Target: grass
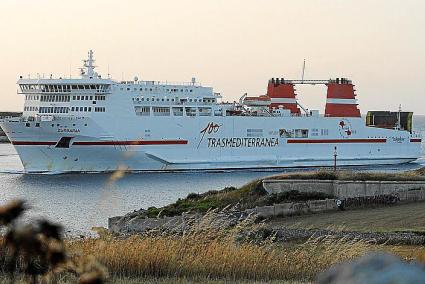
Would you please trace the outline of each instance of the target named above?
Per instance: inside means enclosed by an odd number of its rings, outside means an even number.
[[[309,172],[290,173],[284,174],[275,175],[267,178],[268,179],[277,179],[281,180],[288,179],[305,179],[328,180],[344,180],[367,181],[421,181],[425,180],[425,167],[416,170],[394,173],[381,173],[346,171],[339,171],[335,172],[326,170],[321,170]]]
[[[105,266],[112,277],[154,278],[199,279],[219,281],[246,281],[250,282],[291,281],[309,282],[313,280],[318,273],[337,263],[355,258],[372,251],[385,250],[397,253],[406,259],[414,259],[425,260],[425,249],[413,246],[389,246],[377,245],[359,240],[338,239],[330,237],[312,238],[303,243],[277,243],[273,241],[273,236],[263,242],[258,242],[251,239],[244,239],[240,237],[242,232],[254,232],[263,228],[264,224],[256,224],[249,220],[241,223],[233,229],[225,230],[211,226],[215,212],[209,212],[199,224],[188,230],[182,235],[170,235],[160,234],[137,236],[121,239],[100,232],[101,237],[96,239],[77,240],[68,242],[68,251],[80,254],[93,255],[101,264]]]
[[[326,229],[328,228],[340,230],[360,231],[367,232],[373,231],[380,232],[403,231],[414,231],[425,232],[425,202],[418,202],[416,203],[402,204],[385,207],[371,208],[367,210],[363,209],[331,212],[301,216],[296,216],[289,218],[282,218],[271,220],[268,226],[275,227],[309,228],[314,229]]]
[[[334,197],[323,193],[313,192],[304,192],[292,191],[276,194],[268,194],[262,186],[262,180],[256,180],[239,188],[231,187],[227,187],[219,191],[210,191],[201,194],[191,193],[184,199],[180,199],[173,203],[161,208],[151,207],[147,209],[146,215],[149,217],[157,217],[158,215],[173,216],[180,215],[185,212],[192,212],[205,213],[211,209],[222,209],[226,207],[238,204],[240,209],[253,208],[257,206],[262,206],[271,205],[282,202],[297,201],[316,200],[321,199],[332,198]]]
[[[317,273],[340,261],[351,259],[376,248],[372,245],[360,241],[352,242],[330,239],[311,240],[304,244],[295,246],[261,245],[246,243],[242,244],[216,239],[208,240],[199,237],[167,238],[148,238],[134,237],[123,240],[114,240],[104,241],[95,239],[82,241],[71,244],[70,251],[79,251],[92,255],[107,268],[110,274],[116,277],[150,277],[161,278],[165,277],[214,279],[263,281],[278,280],[292,280],[307,281],[313,279]]]
[[[216,280],[201,278],[197,279],[175,278],[177,277],[169,278],[156,278],[148,277],[144,278],[126,277],[111,277],[107,283],[124,284],[138,284],[142,283],[147,284],[184,284],[188,283],[193,284],[226,284],[230,283],[241,284],[261,284],[265,283],[270,284],[308,284],[312,282],[288,281],[282,281],[278,280],[274,281],[262,281],[242,280],[232,281],[230,282],[226,280]],[[67,275],[68,276],[60,277],[54,281],[55,284],[59,284],[78,283],[78,279],[74,277]],[[26,284],[29,282],[25,279],[21,278],[15,280],[15,284]],[[0,283],[10,283],[9,279],[0,275]]]

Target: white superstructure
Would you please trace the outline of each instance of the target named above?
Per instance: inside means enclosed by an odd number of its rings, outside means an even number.
[[[19,93],[25,95],[24,113],[21,118],[4,119],[0,124],[18,152],[26,172],[100,172],[120,169],[138,171],[215,170],[224,169],[332,166],[336,152],[338,165],[394,164],[414,161],[419,157],[421,140],[418,134],[402,129],[398,122],[392,129],[367,126],[357,111],[357,102],[353,96],[337,95],[345,88],[352,88],[351,80],[327,80],[328,96],[325,115],[320,115],[318,111],[301,112],[292,87],[298,82],[279,79],[270,81],[267,95],[256,97],[243,96],[239,103],[222,103],[220,94],[214,93],[212,88],[199,85],[194,79],[188,84],[177,84],[138,80],[119,82],[102,77],[94,71],[93,54],[91,50],[78,79],[56,79],[50,78],[18,79]]]

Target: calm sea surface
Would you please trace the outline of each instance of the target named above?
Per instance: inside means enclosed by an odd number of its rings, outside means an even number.
[[[203,192],[213,189],[221,189],[226,186],[240,186],[254,179],[276,173],[277,172],[253,171],[241,171],[218,173],[142,173],[128,174],[116,181],[111,182],[109,174],[76,174],[54,175],[25,175],[21,173],[22,167],[18,156],[10,144],[0,144],[0,203],[17,198],[28,200],[32,207],[26,218],[38,218],[42,216],[63,224],[69,235],[89,234],[92,227],[97,226],[107,226],[107,217],[122,215],[134,210],[151,206],[162,206],[181,198],[192,192]],[[423,143],[422,148],[422,157],[418,162],[399,166],[388,166],[376,168],[362,168],[362,170],[373,170],[392,171],[414,169],[425,165],[425,148]],[[414,122],[414,128],[425,137],[425,116],[416,116]]]

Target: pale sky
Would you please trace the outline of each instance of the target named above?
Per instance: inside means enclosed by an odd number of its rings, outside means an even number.
[[[149,0],[122,0],[118,1],[96,0],[0,0],[0,111],[17,111],[23,109],[23,98],[16,94],[16,81],[19,75],[36,77],[37,73],[46,75],[69,76],[77,77],[78,70],[89,49],[94,49],[99,73],[106,77],[109,69],[113,78],[130,80],[136,76],[143,80],[189,81],[192,77],[219,92],[229,101],[237,100],[246,92],[251,96],[265,94],[268,79],[275,76],[298,80],[301,76],[303,58],[307,59],[305,79],[322,79],[345,77],[352,79],[356,87],[361,111],[374,110],[396,110],[401,103],[404,110],[425,115],[425,1],[403,0],[398,1],[328,0],[317,1],[251,0]],[[309,109],[318,109],[323,113],[326,95],[324,87],[297,87],[299,101]]]

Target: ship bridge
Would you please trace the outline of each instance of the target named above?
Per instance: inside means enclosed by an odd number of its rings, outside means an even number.
[[[25,101],[23,117],[29,118],[33,118],[40,116],[65,115],[74,115],[83,116],[93,112],[104,112],[106,107],[101,104],[106,100],[107,95],[112,93],[112,87],[115,82],[110,79],[104,79],[99,74],[94,71],[95,67],[94,62],[93,53],[90,49],[88,53],[88,59],[83,61],[83,66],[80,70],[80,78],[53,78],[52,74],[48,79],[37,75],[37,78],[26,78],[20,77],[17,83],[19,87],[17,93],[25,95]]]

